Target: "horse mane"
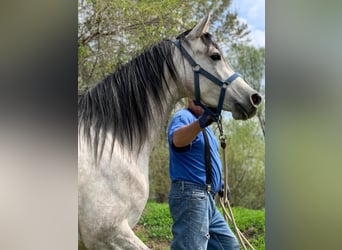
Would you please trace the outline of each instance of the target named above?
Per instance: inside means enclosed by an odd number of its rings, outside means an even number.
[[[163,109],[162,101],[165,97],[163,82],[168,90],[164,68],[165,65],[172,78],[176,81],[178,76],[176,68],[173,62],[173,50],[172,41],[168,40],[164,40],[144,50],[142,54],[134,58],[129,62],[121,67],[113,73],[108,75],[100,82],[79,96],[78,107],[79,132],[83,133],[87,142],[92,148],[94,153],[95,161],[98,161],[102,156],[104,146],[108,132],[113,136],[111,151],[111,155],[114,147],[114,141],[118,141],[122,145],[127,145],[129,150],[137,149],[140,150],[144,142],[147,138],[152,119],[152,106],[158,108],[161,113]]]

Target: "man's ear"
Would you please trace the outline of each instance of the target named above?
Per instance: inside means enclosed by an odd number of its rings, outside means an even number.
[[[210,16],[210,12],[208,12],[206,16],[198,23],[186,37],[191,40],[191,39],[195,39],[200,37],[202,35],[208,31],[209,25]]]

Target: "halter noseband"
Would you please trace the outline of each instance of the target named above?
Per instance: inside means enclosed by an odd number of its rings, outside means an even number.
[[[200,105],[203,108],[208,111],[215,120],[216,122],[219,118],[221,113],[227,86],[233,82],[236,78],[240,77],[242,76],[238,73],[234,72],[227,80],[223,81],[222,81],[204,69],[198,64],[194,61],[194,60],[181,44],[179,40],[176,40],[172,42],[174,43],[176,47],[178,47],[181,53],[187,60],[192,67],[194,74],[195,99],[194,102],[196,105]],[[200,101],[200,91],[199,78],[199,74],[201,74],[208,79],[217,85],[221,87],[221,90],[219,99],[216,111],[216,114]]]

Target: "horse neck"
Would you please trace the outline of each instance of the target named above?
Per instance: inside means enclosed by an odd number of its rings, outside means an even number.
[[[191,68],[182,67],[178,68],[178,76],[179,78],[175,81],[171,76],[165,66],[164,69],[166,82],[162,84],[165,96],[162,105],[163,109],[162,113],[158,112],[158,108],[154,107],[153,110],[153,115],[154,125],[150,126],[149,137],[148,135],[149,141],[144,146],[149,150],[148,155],[152,150],[158,139],[162,131],[166,129],[167,121],[168,121],[172,110],[177,102],[183,97],[191,95],[186,88],[182,83],[181,79],[186,78],[186,76],[192,72]],[[173,60],[175,65],[181,65],[184,63],[184,59],[181,53],[176,48],[173,55]]]
[[[153,125],[149,127],[149,132],[150,136],[148,136],[149,141],[145,143],[145,146],[149,153],[150,153],[158,140],[160,135],[166,127],[168,119],[175,104],[180,99],[179,94],[179,90],[177,84],[166,74],[168,88],[167,90],[166,84],[163,84],[165,93],[165,98],[162,104],[162,113],[158,112],[158,108],[153,108]]]

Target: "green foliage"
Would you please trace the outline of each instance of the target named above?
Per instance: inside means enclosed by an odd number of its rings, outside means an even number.
[[[194,26],[197,21],[204,16],[207,11],[212,10],[211,32],[216,36],[218,41],[224,41],[224,44],[231,44],[237,42],[248,34],[247,25],[239,22],[235,13],[228,12],[230,1],[221,1],[192,0],[188,1],[174,0],[155,1],[149,0],[140,1],[130,0],[94,0],[83,1],[79,0],[79,23],[78,27],[79,67],[79,88],[83,89],[94,84],[103,78],[107,74],[112,72],[120,65],[125,63],[131,58],[139,53],[142,49],[159,41],[165,38],[174,38],[180,33]]]
[[[168,204],[162,204],[154,202],[148,202],[143,214],[139,222],[140,225],[149,229],[147,238],[152,239],[157,239],[161,241],[170,241],[172,238],[171,228],[172,222],[168,206]]]
[[[262,102],[258,108],[256,118],[246,121],[238,121],[230,120],[225,126],[225,131],[228,132],[228,150],[229,182],[232,192],[232,203],[235,205],[252,208],[260,208],[264,207],[264,196],[265,168],[264,170],[265,163],[264,159],[265,147],[264,143],[265,129],[265,96]],[[241,73],[246,81],[256,90],[264,94],[264,87],[261,83],[264,76],[265,64],[265,48],[257,48],[244,44],[238,44],[233,46],[228,58],[234,69]]]
[[[244,121],[237,121],[232,119],[224,123],[224,128],[227,138],[227,149],[228,181],[232,194],[231,203],[235,206],[239,206],[256,209],[264,208],[264,184],[265,180],[264,171],[264,156],[265,152],[264,143],[264,139],[257,122],[255,119]]]
[[[235,220],[241,232],[243,232],[255,249],[262,250],[260,249],[265,249],[265,214],[264,210],[253,210],[239,207],[232,208]]]
[[[141,218],[134,230],[137,236],[146,244],[156,250],[161,250],[170,249],[170,245],[172,238],[171,228],[173,223],[170,214],[168,204],[162,203],[162,204],[150,201],[149,201],[146,206]],[[264,210],[252,210],[234,206],[233,211],[236,222],[239,228],[249,240],[255,249],[260,250],[264,250],[265,248],[264,238],[265,234],[265,215]]]
[[[235,70],[241,73],[243,77],[248,84],[259,92],[263,90],[261,85],[261,81],[264,75],[265,67],[265,48],[255,48],[255,47],[243,44],[235,44],[232,48],[229,54],[229,60]]]
[[[160,136],[159,140],[155,147],[150,156],[149,167],[150,192],[149,197],[154,200],[158,202],[167,202],[167,196],[170,188],[169,167],[168,169],[169,163],[169,156],[168,145],[166,136],[164,131]]]
[[[241,73],[244,79],[248,84],[259,92],[263,95],[265,94],[265,86],[261,84],[264,76],[265,68],[265,48],[257,48],[244,44],[235,44],[229,52],[228,57],[231,64],[235,70]],[[262,102],[258,107],[257,116],[260,126],[261,130],[265,137],[265,95]]]

